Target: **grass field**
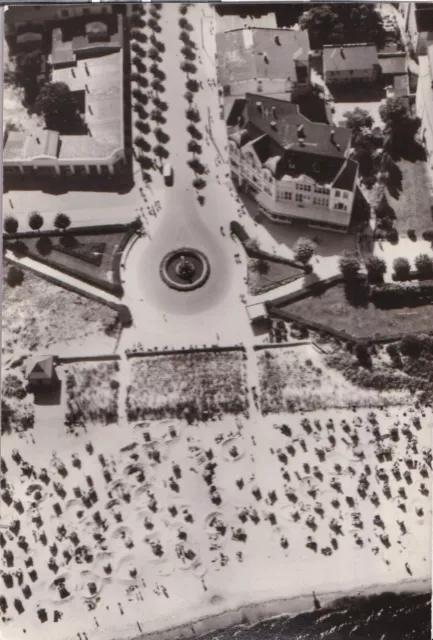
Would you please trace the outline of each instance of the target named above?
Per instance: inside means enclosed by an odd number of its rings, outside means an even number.
[[[66,423],[72,425],[84,425],[89,422],[108,424],[116,423],[118,418],[118,405],[119,383],[117,379],[118,363],[102,362],[100,363],[85,363],[73,364],[68,367],[66,376],[67,406]]]
[[[370,303],[364,307],[351,305],[347,302],[343,285],[337,285],[327,289],[322,295],[309,297],[290,304],[282,308],[306,320],[314,320],[328,326],[333,329],[347,332],[355,339],[373,339],[378,335],[393,337],[402,334],[426,330],[426,327],[431,327],[432,317],[432,306],[428,305],[411,308],[379,309]]]
[[[261,294],[288,283],[304,275],[304,271],[290,265],[263,259],[259,260],[252,258],[248,258],[248,290],[250,294],[255,295]]]
[[[18,354],[21,352],[38,351],[86,338],[103,334],[115,325],[117,316],[115,311],[95,301],[83,297],[52,284],[25,270],[23,284],[12,289],[4,282],[2,314],[2,355]],[[3,265],[6,273],[9,265],[7,261]]]

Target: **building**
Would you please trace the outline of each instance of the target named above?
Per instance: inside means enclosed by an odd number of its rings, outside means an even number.
[[[98,16],[112,13],[114,5],[102,3],[70,4],[41,4],[41,5],[22,3],[14,5],[9,5],[5,11],[4,24],[5,37],[9,43],[13,42],[16,36],[22,32],[31,31],[34,29],[46,27],[53,23],[61,21],[63,22],[73,18]]]
[[[419,132],[427,154],[429,169],[433,178],[433,43],[427,48],[427,55],[419,57],[419,76],[416,95],[416,111],[417,115],[421,120],[421,125]]]
[[[232,179],[239,188],[249,193],[259,206],[259,210],[273,221],[287,223],[297,220],[303,220],[311,226],[347,232],[350,222],[357,182],[358,164],[349,158],[351,135],[350,129],[311,122],[300,113],[297,105],[283,99],[248,93],[245,98],[236,98],[227,121],[229,152]]]
[[[307,31],[287,29],[261,28],[251,28],[247,27],[216,34],[218,80],[226,95],[244,95],[249,92],[262,92],[266,94],[305,92],[309,84],[309,40]]]
[[[371,82],[376,79],[379,70],[377,48],[374,44],[346,44],[337,46],[329,45],[325,45],[323,49],[323,68],[325,83],[329,85],[356,82]]]
[[[410,92],[407,58],[405,52],[394,52],[390,53],[379,53],[379,63],[381,71],[381,78],[384,85],[387,85],[392,93],[393,97],[400,97],[407,96]]]
[[[410,45],[411,50],[418,55],[426,55],[429,44],[433,42],[433,7],[432,3],[426,2],[406,2],[404,3],[399,3],[399,10],[403,20],[403,31],[407,41]]]
[[[59,176],[66,178],[73,176],[110,176],[121,170],[126,164],[124,133],[123,60],[123,16],[111,13],[96,20],[62,23],[51,30],[52,44],[47,63],[52,82],[66,83],[74,94],[84,123],[83,131],[66,135],[39,127],[24,131],[10,131],[5,135],[4,144],[3,163],[5,176],[19,178]]]
[[[48,391],[53,390],[57,387],[59,382],[54,365],[54,356],[36,356],[29,359],[27,366],[26,377],[30,391],[35,392]]]

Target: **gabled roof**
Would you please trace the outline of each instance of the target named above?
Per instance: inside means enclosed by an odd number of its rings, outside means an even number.
[[[226,123],[228,127],[235,126],[238,124],[238,120],[239,116],[241,116],[245,109],[246,101],[244,98],[236,98],[232,106],[228,117]]]
[[[353,191],[355,185],[358,169],[358,163],[350,159],[347,159],[345,163],[342,167],[335,180],[332,186],[337,189],[349,191]]]
[[[216,34],[218,73],[220,84],[224,85],[259,78],[286,80],[296,80],[296,66],[308,64],[309,40],[307,31],[284,29],[260,28],[243,28]]]
[[[313,154],[339,158],[344,157],[344,152],[349,148],[351,137],[351,130],[341,127],[335,127],[321,123],[314,123],[310,121],[301,114],[297,105],[283,100],[258,94],[246,94],[247,105],[246,107],[249,132],[257,137],[260,132],[265,133],[284,149],[290,149]]]
[[[407,73],[407,65],[406,56],[404,52],[396,54],[395,53],[386,55],[384,54],[379,54],[379,63],[383,74],[394,75],[402,75]]]
[[[53,356],[36,356],[29,359],[27,366],[26,377],[29,381],[51,380],[53,376],[54,366],[54,360]]]
[[[373,65],[378,64],[378,57],[376,45],[370,44],[351,44],[337,46],[329,45],[325,45],[323,49],[323,68],[325,73],[331,71],[345,71],[371,69]]]

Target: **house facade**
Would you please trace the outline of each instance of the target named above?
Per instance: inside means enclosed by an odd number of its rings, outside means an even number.
[[[358,166],[349,156],[351,134],[349,129],[311,122],[299,113],[298,106],[284,100],[248,93],[245,99],[238,99],[231,110],[237,114],[237,125],[229,115],[228,124],[229,155],[232,179],[237,187],[247,192],[259,204],[259,211],[275,222],[290,223],[294,220],[303,220],[311,226],[346,232],[349,228],[357,184]]]
[[[226,95],[240,96],[250,92],[262,92],[267,95],[279,93],[296,94],[307,90],[309,83],[309,40],[307,31],[290,29],[258,28],[246,27],[216,34],[218,80]]]
[[[419,131],[423,144],[426,150],[430,172],[433,178],[433,43],[427,48],[427,55],[419,56],[419,76],[416,97],[416,112],[421,121],[421,125]]]
[[[323,49],[323,71],[326,84],[344,84],[358,82],[373,82],[377,77],[379,69],[377,47],[371,44],[366,43],[364,44],[346,44],[337,46],[329,45],[325,45]]]

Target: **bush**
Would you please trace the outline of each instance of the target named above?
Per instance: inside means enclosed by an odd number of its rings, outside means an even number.
[[[57,229],[63,230],[67,229],[70,225],[71,221],[68,215],[63,213],[59,213],[55,216],[54,225]]]
[[[400,350],[402,354],[408,356],[416,358],[420,356],[423,346],[423,342],[420,336],[418,336],[411,334],[407,334],[402,340],[400,344]]]
[[[433,283],[429,282],[422,282],[418,283],[395,283],[371,287],[370,296],[371,302],[380,308],[395,308],[419,306],[429,304],[433,302]]]
[[[192,185],[193,183],[194,188],[198,190],[202,190],[206,185],[206,181],[202,178],[198,177],[194,179]]]
[[[50,254],[52,250],[53,247],[52,242],[50,238],[46,236],[41,236],[38,240],[36,244],[36,248],[38,252],[42,256],[46,256]]]
[[[355,280],[359,278],[361,265],[360,262],[359,257],[355,254],[345,251],[339,260],[339,268],[342,275],[345,280],[350,282]]]
[[[411,270],[409,261],[404,257],[399,257],[394,260],[393,265],[394,272],[394,276],[396,280],[408,280],[410,276],[410,272]]]
[[[369,282],[376,283],[382,281],[387,268],[385,260],[377,256],[371,255],[373,256],[369,256],[366,262],[366,266],[368,277]]]
[[[369,351],[368,345],[364,342],[358,342],[355,346],[355,354],[359,362],[362,366],[369,367],[371,366],[371,357]]]
[[[429,230],[424,231],[422,235],[425,240],[433,242],[433,229],[429,229]]]
[[[11,287],[15,287],[21,285],[24,279],[24,275],[23,270],[18,267],[14,265],[9,267],[6,280],[8,285]]]
[[[28,221],[29,225],[32,230],[38,230],[42,227],[44,222],[43,218],[37,211],[33,211],[29,216]]]
[[[415,266],[418,272],[419,278],[433,278],[433,261],[431,257],[427,254],[419,254],[415,259]]]
[[[15,233],[18,231],[18,227],[19,225],[17,219],[12,216],[8,215],[10,216],[6,216],[3,223],[3,227],[5,232],[11,234]]]
[[[300,237],[297,241],[294,247],[294,251],[295,259],[303,264],[307,264],[311,259],[314,255],[316,250],[316,245],[313,241],[308,238]]]

